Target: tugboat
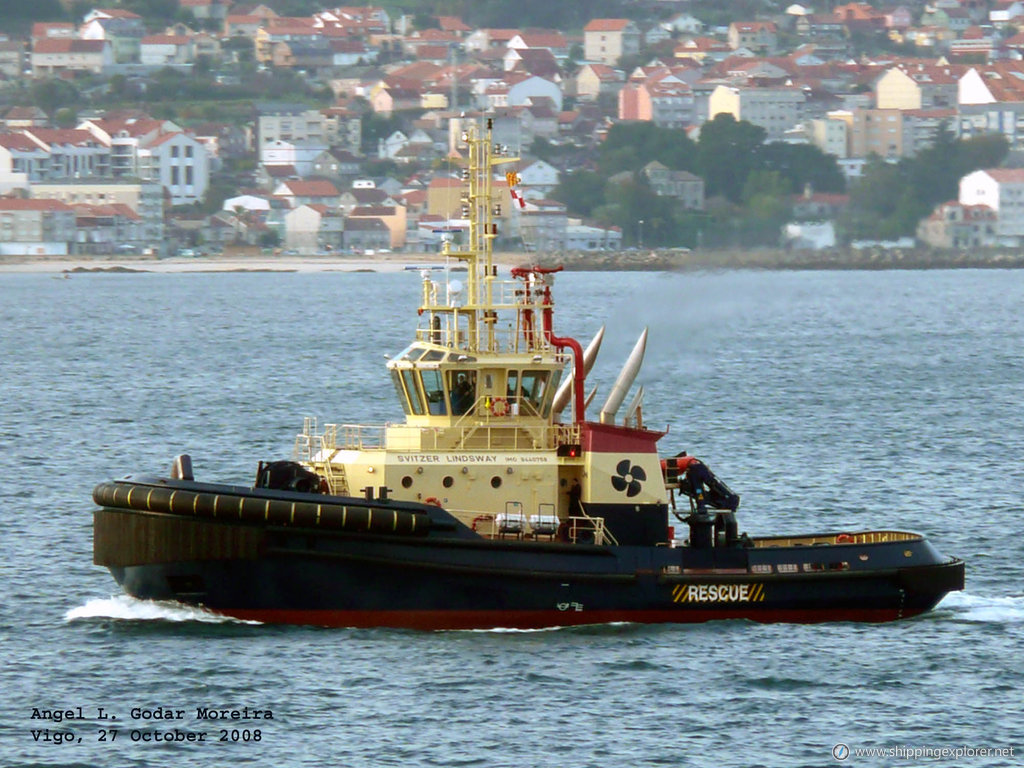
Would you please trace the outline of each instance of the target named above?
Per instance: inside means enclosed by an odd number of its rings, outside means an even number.
[[[424,271],[418,329],[410,345],[386,363],[405,421],[378,426],[305,423],[290,461],[259,462],[253,488],[196,481],[186,454],[174,460],[170,477],[132,476],[98,485],[94,491],[94,563],[107,567],[124,590],[136,598],[178,601],[244,620],[327,626],[437,629],[534,628],[613,622],[655,623],[742,619],[764,622],[885,621],[921,615],[964,584],[964,563],[940,554],[921,534],[887,529],[754,537],[739,533],[736,516],[740,499],[701,462],[683,453],[660,459],[657,445],[665,433],[644,426],[640,386],[619,416],[640,368],[647,338],[644,331],[595,420],[587,419],[586,378],[601,344],[602,331],[587,346],[555,333],[553,288],[555,269],[527,266],[500,276],[491,256],[502,181],[519,201],[515,171],[495,176],[499,167],[515,161],[493,143],[490,121],[464,131],[463,214],[469,223],[463,243],[446,242],[444,254],[466,270],[440,284]]]

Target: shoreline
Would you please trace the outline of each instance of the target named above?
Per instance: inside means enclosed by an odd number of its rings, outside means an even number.
[[[685,249],[670,249],[610,252],[559,252],[547,254],[496,252],[493,257],[496,264],[505,268],[530,262],[549,267],[562,266],[568,271],[698,271],[742,269],[771,271],[818,270],[1024,269],[1024,252],[1015,250],[967,251],[949,251],[933,249],[873,249],[861,250],[791,251],[772,249],[689,251]],[[399,253],[371,257],[317,256],[218,256],[161,258],[141,256],[0,256],[0,273],[47,273],[51,274],[104,273],[293,272],[393,272],[412,271],[419,267],[436,268],[445,266],[445,258],[437,253]],[[448,260],[451,267],[462,266],[457,260]]]
[[[435,267],[444,265],[444,259],[435,254],[407,254],[373,258],[359,258],[299,256],[267,257],[219,256],[185,258],[181,257],[164,258],[137,256],[124,256],[0,257],[0,273],[96,274],[101,273],[189,273],[212,272],[304,272],[400,272],[412,267]]]

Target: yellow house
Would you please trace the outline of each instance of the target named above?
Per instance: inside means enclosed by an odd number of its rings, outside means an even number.
[[[876,105],[878,109],[926,109],[955,106],[957,102],[958,80],[966,71],[966,66],[941,63],[935,64],[916,64],[891,68],[875,83]]]
[[[424,92],[420,98],[420,108],[428,110],[447,110],[449,101],[447,95],[441,92]]]
[[[395,249],[403,248],[406,242],[407,224],[406,207],[398,205],[396,206],[359,206],[353,209],[348,218],[353,219],[366,219],[373,218],[380,219],[390,231],[390,248]]]

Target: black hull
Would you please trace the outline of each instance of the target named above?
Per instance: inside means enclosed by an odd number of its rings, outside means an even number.
[[[175,600],[237,618],[264,622],[355,627],[388,626],[426,629],[533,628],[614,622],[685,623],[737,618],[763,622],[886,621],[910,617],[932,609],[947,592],[963,588],[963,561],[941,557],[921,536],[891,532],[891,539],[806,547],[780,545],[702,550],[669,547],[569,545],[555,542],[483,539],[450,519],[445,511],[406,504],[408,514],[430,514],[429,535],[420,535],[400,526],[386,533],[197,516],[105,505],[95,513],[95,562],[108,567],[125,592],[140,599]],[[202,493],[241,494],[240,489],[223,486],[196,486]],[[341,506],[373,504],[364,500],[325,497]],[[263,504],[271,493],[246,494]],[[299,495],[278,493],[285,503]]]

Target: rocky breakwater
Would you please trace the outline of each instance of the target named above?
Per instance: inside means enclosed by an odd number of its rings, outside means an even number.
[[[678,271],[728,269],[799,270],[824,269],[839,270],[990,268],[1024,268],[1024,250],[1006,249],[979,249],[967,251],[920,248],[907,249],[853,248],[819,250],[754,249],[718,250],[669,249],[584,252],[573,251],[538,254],[537,261],[542,266],[562,265],[568,270],[633,270]]]

